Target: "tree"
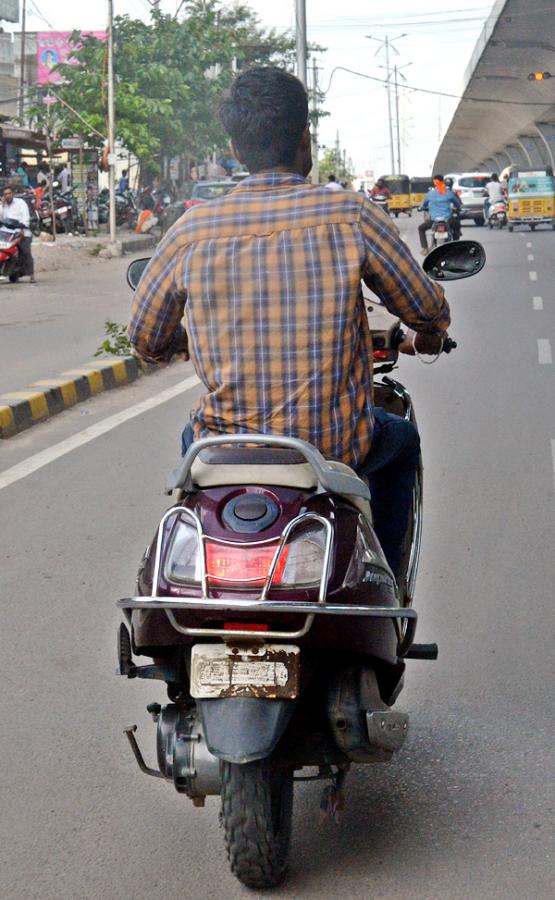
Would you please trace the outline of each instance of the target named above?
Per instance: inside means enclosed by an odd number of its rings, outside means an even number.
[[[186,16],[182,21],[154,10],[149,24],[123,15],[114,19],[114,66],[116,81],[116,136],[142,163],[155,171],[163,167],[163,159],[184,154],[193,159],[204,159],[213,151],[224,151],[228,141],[215,116],[217,101],[234,77],[235,70],[258,64],[276,64],[291,68],[295,56],[292,36],[261,28],[253,11],[246,5],[223,6],[219,0],[191,0],[185,5]],[[79,134],[92,146],[103,147],[102,135],[107,134],[106,44],[92,37],[83,38],[77,31],[72,37],[76,48],[69,61],[56,67],[64,80],[52,90],[67,106],[57,105],[60,137]],[[31,118],[39,128],[44,115],[41,99],[48,91],[46,86],[31,113]]]
[[[334,148],[326,148],[319,160],[320,181],[323,183],[327,181],[330,174],[334,174],[338,182],[346,182],[349,186],[355,176],[344,163],[341,154]]]

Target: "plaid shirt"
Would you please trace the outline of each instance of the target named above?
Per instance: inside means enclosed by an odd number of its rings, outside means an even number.
[[[248,177],[223,198],[192,208],[169,230],[146,269],[133,300],[129,337],[139,354],[150,360],[166,360],[183,340],[180,323],[184,314],[191,360],[207,391],[190,415],[196,438],[212,433],[273,433],[297,436],[317,446],[327,456],[355,466],[362,462],[370,447],[373,424],[371,339],[361,292],[361,277],[391,312],[417,331],[442,334],[449,325],[449,310],[441,289],[428,280],[385,214],[360,193],[326,190],[293,173],[262,173]]]

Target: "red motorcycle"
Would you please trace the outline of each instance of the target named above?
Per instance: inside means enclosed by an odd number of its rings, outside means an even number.
[[[24,274],[22,258],[19,250],[19,246],[24,236],[24,229],[22,224],[12,219],[0,221],[0,277],[8,277],[10,282],[14,283]]]

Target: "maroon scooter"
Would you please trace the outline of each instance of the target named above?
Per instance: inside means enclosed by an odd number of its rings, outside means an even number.
[[[373,529],[368,485],[348,465],[325,459],[317,449],[304,441],[280,435],[216,435],[193,443],[166,485],[175,502],[165,513],[140,565],[136,595],[117,602],[127,616],[118,633],[120,675],[165,681],[169,702],[147,706],[157,727],[157,767],[147,766],[135,738],[136,726],[124,729],[141,771],[170,782],[199,808],[211,794],[221,796],[221,818],[231,870],[246,887],[260,889],[278,885],[285,876],[290,840],[294,781],[327,780],[321,807],[335,817],[344,803],[343,787],[350,765],[386,762],[401,748],[408,734],[409,714],[393,708],[403,685],[407,659],[436,659],[437,645],[415,643],[417,612],[412,608],[422,526],[421,471],[417,477],[402,574],[397,583]],[[402,335],[397,321],[389,327],[373,328],[375,364],[384,377],[376,386],[375,403],[414,421],[411,399],[404,387],[387,375],[395,365]],[[467,277],[481,270],[486,258],[479,243],[463,242],[438,247],[425,259],[424,268],[437,280]],[[128,279],[136,287],[145,260],[131,263]],[[138,657],[150,657],[148,664],[139,664]]]

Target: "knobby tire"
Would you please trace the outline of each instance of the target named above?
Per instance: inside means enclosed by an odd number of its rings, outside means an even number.
[[[224,829],[226,847],[232,873],[247,887],[257,889],[275,887],[283,881],[286,871],[291,831],[293,799],[293,770],[277,769],[268,759],[240,765],[224,762],[222,772],[222,822]]]

